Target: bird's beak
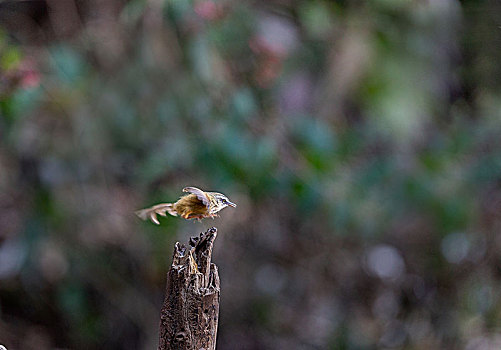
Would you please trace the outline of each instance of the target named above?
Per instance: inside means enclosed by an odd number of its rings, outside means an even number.
[[[237,205],[236,204],[229,201],[228,200],[228,205],[232,207],[236,207]]]

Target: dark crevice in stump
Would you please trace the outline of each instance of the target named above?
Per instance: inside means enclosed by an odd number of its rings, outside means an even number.
[[[211,262],[213,244],[217,234],[217,229],[213,227],[197,237],[191,237],[189,248],[177,242],[174,249],[173,261],[167,276],[166,294],[161,312],[161,318],[159,336],[159,350],[169,349],[176,350],[215,350],[218,321],[220,293],[220,284],[217,266]]]

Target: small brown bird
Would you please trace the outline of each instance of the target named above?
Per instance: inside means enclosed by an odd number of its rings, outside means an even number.
[[[180,216],[185,219],[196,219],[200,220],[208,217],[213,218],[219,216],[216,214],[227,206],[236,207],[236,204],[232,203],[225,195],[215,192],[206,192],[194,187],[185,187],[182,191],[190,194],[182,196],[176,203],[166,203],[158,204],[149,208],[139,210],[135,212],[137,216],[144,220],[150,219],[154,223],[158,225],[160,223],[157,218],[157,214],[161,216],[166,216],[166,212],[174,216]]]

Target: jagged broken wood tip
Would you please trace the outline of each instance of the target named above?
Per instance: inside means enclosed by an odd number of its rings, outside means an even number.
[[[201,245],[207,241],[213,242],[217,236],[217,229],[216,227],[212,227],[205,232],[201,232],[197,238],[197,236],[193,237],[191,237],[189,241],[189,245],[196,248]]]

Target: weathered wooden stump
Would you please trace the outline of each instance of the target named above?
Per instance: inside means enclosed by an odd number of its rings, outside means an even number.
[[[190,247],[176,243],[174,250],[173,261],[167,276],[166,294],[161,312],[161,317],[158,350],[215,350],[219,311],[220,291],[220,283],[217,266],[211,262],[213,244],[217,234],[217,229],[213,227],[197,237],[190,238]]]

